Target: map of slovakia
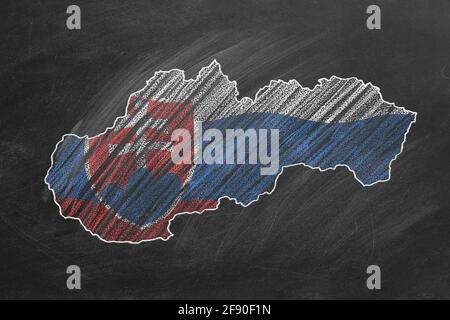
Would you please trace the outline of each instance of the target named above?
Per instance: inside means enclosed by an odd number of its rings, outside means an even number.
[[[79,220],[87,231],[104,241],[135,243],[159,239],[166,240],[171,238],[170,223],[177,215],[203,212],[217,209],[222,198],[232,199],[245,207],[274,190],[278,177],[286,166],[302,165],[323,171],[345,166],[363,187],[390,180],[391,164],[402,151],[409,130],[417,114],[384,101],[378,88],[355,78],[344,79],[334,76],[328,79],[321,79],[313,89],[303,87],[295,80],[285,81],[277,80],[260,89],[253,100],[247,97],[238,100],[237,84],[222,73],[220,64],[214,60],[210,65],[202,68],[195,79],[186,79],[183,70],[157,71],[144,88],[129,97],[125,115],[116,119],[112,127],[93,137],[66,134],[57,145],[51,157],[51,164],[45,180],[63,217]],[[258,137],[270,132],[269,139],[277,133],[277,165],[274,174],[262,174],[269,164],[249,162],[253,151],[246,140],[241,140],[243,148],[236,142],[230,157],[245,159],[244,163],[228,162],[229,150],[214,155],[222,160],[212,163],[204,161],[174,162],[172,156],[175,144],[172,134],[181,128],[193,137],[189,151],[191,158],[196,159],[215,142],[215,152],[228,145],[222,140],[202,137],[202,133],[209,130],[226,137],[230,129],[248,132],[254,129]],[[267,156],[275,150],[273,145],[267,150]],[[239,155],[237,150],[245,150],[245,155]],[[260,157],[262,146],[258,145]]]

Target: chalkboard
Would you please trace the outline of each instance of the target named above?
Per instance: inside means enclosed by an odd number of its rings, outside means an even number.
[[[450,298],[449,172],[446,167],[450,162],[450,18],[450,1],[297,1],[184,1],[102,1],[79,0],[75,2],[49,0],[41,2],[24,1],[0,4],[3,17],[0,51],[0,132],[0,261],[0,298],[83,299],[389,299],[429,299]],[[254,97],[258,89],[275,79],[295,79],[305,87],[314,88],[319,78],[354,77],[378,86],[386,100],[418,113],[417,121],[412,127],[402,153],[393,164],[391,181],[363,188],[345,168],[324,172],[299,166],[286,169],[273,193],[246,208],[225,200],[217,211],[176,217],[170,229],[176,236],[167,241],[152,241],[137,245],[104,243],[84,230],[78,221],[62,219],[44,181],[56,143],[67,133],[96,135],[124,113],[129,94],[142,88],[157,70],[183,69],[190,78],[215,59],[220,63],[224,73],[237,82],[240,95]],[[382,290],[369,290],[366,285],[367,268],[372,265],[380,266]],[[68,290],[66,268],[76,264],[81,270],[81,290]],[[381,29],[368,29],[366,9],[374,3],[381,9]],[[67,7],[76,4],[81,12],[80,29],[69,29]]]

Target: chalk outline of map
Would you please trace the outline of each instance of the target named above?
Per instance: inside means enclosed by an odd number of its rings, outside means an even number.
[[[355,77],[343,78],[334,75],[328,78],[320,78],[314,88],[303,87],[298,81],[294,79],[286,81],[280,79],[276,80],[271,80],[268,85],[261,87],[255,95],[254,99],[247,97],[243,97],[239,100],[246,98],[250,100],[253,105],[256,99],[261,92],[270,87],[270,83],[274,81],[286,84],[291,81],[297,82],[301,88],[311,92],[321,85],[321,81],[327,81],[334,77],[340,80],[356,79],[358,81],[362,81],[364,85],[369,85],[373,87],[383,101],[400,110],[414,115],[414,119],[410,123],[403,136],[403,140],[400,147],[400,151],[395,156],[389,163],[388,179],[378,180],[370,184],[364,184],[357,176],[354,170],[345,164],[338,164],[333,167],[323,169],[319,167],[314,167],[301,162],[288,165],[281,166],[281,170],[277,175],[272,189],[259,194],[255,200],[253,200],[246,205],[235,198],[227,196],[223,196],[218,199],[216,207],[205,209],[201,211],[188,211],[177,213],[168,221],[167,230],[170,235],[166,238],[158,237],[150,239],[144,239],[136,242],[130,241],[106,240],[85,227],[81,219],[77,217],[64,216],[62,213],[62,208],[56,200],[56,196],[55,192],[47,181],[47,178],[52,168],[54,163],[53,159],[60,143],[62,143],[66,137],[74,137],[78,139],[89,139],[96,138],[103,135],[109,130],[114,129],[118,121],[126,117],[128,113],[130,98],[145,89],[145,87],[135,92],[130,94],[125,111],[124,115],[117,117],[114,121],[112,126],[106,127],[104,131],[89,138],[87,134],[81,137],[72,133],[64,134],[61,139],[56,145],[51,155],[51,164],[44,179],[45,184],[52,193],[54,203],[58,206],[59,214],[65,219],[78,220],[85,230],[95,237],[106,243],[124,243],[137,245],[146,242],[158,240],[167,241],[175,235],[171,232],[170,227],[172,222],[177,216],[182,215],[202,214],[207,211],[215,211],[219,208],[222,199],[228,199],[245,208],[258,201],[264,195],[271,195],[276,189],[279,177],[283,174],[285,168],[297,166],[304,166],[310,169],[317,170],[323,172],[331,170],[334,171],[340,167],[345,167],[351,172],[356,180],[364,187],[369,187],[384,182],[388,182],[391,178],[392,164],[403,151],[407,136],[413,124],[416,123],[418,113],[396,105],[392,102],[388,102],[382,97],[381,89],[370,82],[366,82]],[[209,66],[204,66],[197,74],[196,78],[186,79],[184,70],[174,68],[167,71],[162,70],[154,72],[154,75],[148,80],[146,80],[146,86],[159,73],[165,74],[174,71],[181,72],[183,81],[197,81],[201,74],[201,70]],[[238,103],[237,97],[239,92],[236,80],[230,81],[228,75],[222,72],[222,67],[215,58],[212,62],[217,64],[222,75],[236,87],[236,94],[234,98]]]

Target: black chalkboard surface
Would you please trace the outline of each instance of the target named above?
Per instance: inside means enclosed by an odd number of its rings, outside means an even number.
[[[49,0],[5,2],[1,4],[2,28],[0,50],[0,194],[0,299],[345,299],[450,299],[449,172],[446,167],[450,161],[450,2],[444,0],[428,1],[271,1],[100,1],[78,0],[74,2]],[[84,230],[78,221],[62,219],[44,181],[52,152],[63,134],[94,135],[101,132],[123,114],[130,94],[144,87],[146,81],[158,70],[183,69],[190,78],[215,59],[220,62],[222,69],[237,85],[240,96],[254,97],[257,91],[273,79],[296,80],[305,87],[314,88],[319,78],[356,77],[379,87],[385,100],[419,113],[401,154],[393,164],[391,181],[363,188],[345,168],[324,172],[300,166],[288,168],[279,179],[275,191],[246,208],[225,199],[217,211],[176,217],[171,226],[174,237],[167,241],[153,241],[136,245],[104,243]],[[368,290],[366,269],[372,265],[380,266],[382,290]],[[368,30],[366,9],[374,3],[381,9],[381,29]],[[69,290],[66,284],[69,265],[79,266],[81,273],[81,290]],[[67,8],[75,3],[81,10],[80,29],[69,30]]]

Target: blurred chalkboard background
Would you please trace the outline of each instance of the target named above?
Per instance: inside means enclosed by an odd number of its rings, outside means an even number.
[[[170,1],[66,0],[24,1],[1,2],[0,93],[0,298],[115,298],[184,299],[223,298],[325,299],[338,298],[399,299],[404,298],[425,299],[450,298],[450,172],[450,1],[380,0],[375,1],[189,0]],[[245,209],[226,200],[216,212],[178,217],[172,225],[173,239],[136,245],[106,244],[86,232],[78,222],[61,218],[43,181],[50,164],[50,155],[63,133],[98,134],[124,111],[129,94],[142,88],[155,71],[180,67],[191,77],[215,58],[221,63],[223,71],[236,81],[241,95],[253,97],[257,90],[272,79],[296,79],[304,86],[313,87],[321,77],[356,77],[380,87],[385,100],[418,112],[417,122],[412,128],[402,154],[393,164],[391,181],[364,189],[345,168],[323,173],[302,167],[289,168],[281,177],[276,192]],[[369,291],[366,287],[366,267],[372,264],[380,265],[382,272],[382,291]],[[73,263],[82,269],[82,291],[69,291],[66,287],[66,267]],[[366,9],[371,3],[381,6],[382,30],[366,29]],[[81,7],[81,30],[66,29],[66,9],[71,3]]]

